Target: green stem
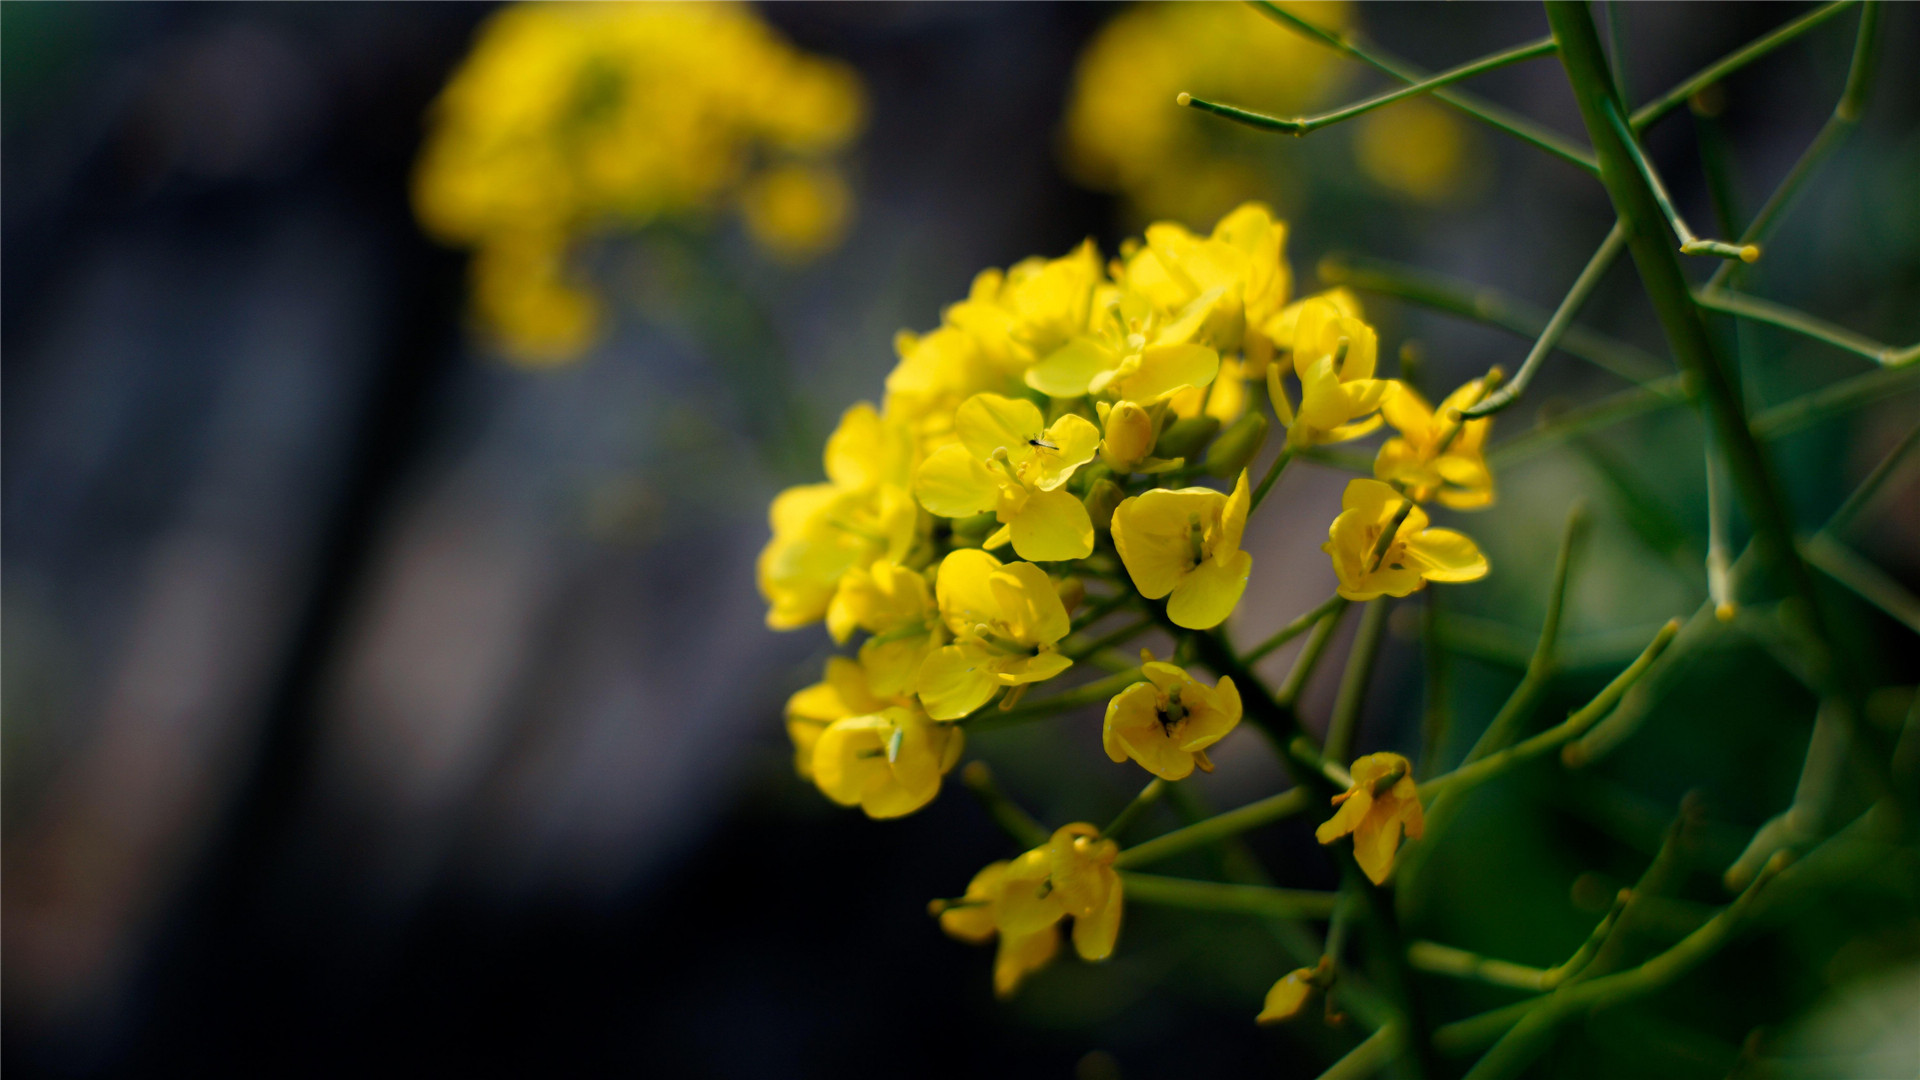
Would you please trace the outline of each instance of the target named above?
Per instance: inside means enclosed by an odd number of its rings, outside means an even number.
[[[1337,893],[1175,878],[1123,870],[1120,875],[1125,901],[1201,910],[1290,919],[1318,919],[1331,917],[1338,899]]]
[[[1626,245],[1627,232],[1623,222],[1616,222],[1551,317],[1511,382],[1492,393],[1480,402],[1462,410],[1462,415],[1471,418],[1487,416],[1506,408],[1524,392],[1548,354],[1552,352],[1571,325],[1573,319]]]
[[[1774,51],[1854,4],[1857,0],[1838,0],[1818,8],[1789,22],[1736,50],[1691,76],[1662,95],[1633,112],[1630,124],[1635,132],[1642,131],[1684,103],[1696,93],[1722,80],[1728,75]]]
[[[1277,703],[1290,710],[1298,699],[1319,661],[1350,602],[1342,596],[1315,625],[1295,663],[1274,695]]]
[[[1151,616],[1142,616],[1141,618],[1114,630],[1088,643],[1062,652],[1076,660],[1080,660],[1127,641],[1154,625],[1155,621]]]
[[[1480,982],[1495,986],[1537,992],[1544,990],[1547,970],[1488,957],[1431,941],[1415,941],[1408,946],[1407,958],[1410,965],[1419,971]]]
[[[1316,271],[1325,285],[1343,285],[1361,291],[1381,294],[1493,326],[1528,339],[1539,338],[1552,318],[1548,312],[1497,290],[1426,270],[1380,259],[1342,255],[1323,258]],[[1634,383],[1645,383],[1664,377],[1667,368],[1656,357],[1637,347],[1580,326],[1568,326],[1557,344],[1560,349]]]
[[[1282,447],[1278,455],[1270,466],[1250,498],[1249,514],[1259,506],[1293,457],[1295,452],[1291,444]]]
[[[1752,422],[1756,435],[1763,439],[1771,440],[1820,422],[1858,406],[1879,401],[1891,394],[1920,388],[1920,365],[1909,364],[1901,367],[1875,369],[1837,381],[1825,387],[1756,413]]]
[[[1350,759],[1359,718],[1390,611],[1390,601],[1384,597],[1366,603],[1352,645],[1333,708],[1322,753],[1326,759],[1338,763]]]
[[[1533,121],[1462,91],[1443,88],[1432,93],[1433,97],[1474,118],[1517,137],[1591,173],[1597,173],[1598,167],[1592,155],[1557,133]],[[1254,8],[1286,27],[1405,82],[1416,82],[1428,76],[1415,66],[1388,55],[1379,49],[1363,45],[1349,35],[1328,31],[1267,0],[1252,0]]]
[[[1620,0],[1607,0],[1606,12],[1607,22],[1607,51],[1610,71],[1616,88],[1623,101],[1630,101],[1632,97],[1628,79],[1628,59],[1626,41],[1627,36],[1624,16],[1625,4]]]
[[[975,760],[964,767],[961,774],[962,783],[978,798],[993,820],[1015,841],[1030,849],[1047,843],[1052,835],[1046,828],[1015,803],[999,788],[985,762]]]
[[[1714,604],[1716,616],[1723,620],[1732,618],[1737,606],[1733,592],[1730,568],[1727,511],[1721,465],[1715,446],[1710,441],[1705,446],[1704,465],[1707,498],[1708,546],[1705,563],[1709,599]]]
[[[1101,831],[1101,836],[1117,840],[1121,833],[1143,812],[1157,802],[1166,786],[1166,780],[1157,777],[1145,786]]]
[[[1920,359],[1920,342],[1904,348],[1896,348],[1785,305],[1721,288],[1707,288],[1695,292],[1695,299],[1703,307],[1788,330],[1865,358],[1887,368],[1899,368]]]
[[[1509,467],[1569,438],[1613,425],[1649,412],[1684,403],[1688,400],[1687,380],[1679,376],[1673,376],[1642,386],[1628,389],[1591,403],[1567,410],[1549,422],[1505,440],[1487,452],[1489,466]]]
[[[1321,618],[1347,602],[1336,594],[1291,622],[1250,651],[1241,656],[1243,664],[1252,665],[1316,625]]]
[[[1546,0],[1548,20],[1562,46],[1560,54],[1601,166],[1602,178],[1617,213],[1633,230],[1630,245],[1639,274],[1679,365],[1700,392],[1764,560],[1776,567],[1807,613],[1809,666],[1824,678],[1836,676],[1833,653],[1811,574],[1796,550],[1790,514],[1765,453],[1746,420],[1743,404],[1693,298],[1675,252],[1661,237],[1659,206],[1647,181],[1634,165],[1634,150],[1616,128],[1619,106],[1606,80],[1605,63],[1589,11],[1583,0]]]
[[[1319,1076],[1319,1080],[1362,1080],[1373,1075],[1402,1052],[1405,1035],[1402,1025],[1397,1022],[1390,1022],[1380,1027]]]
[[[1020,705],[1005,711],[989,710],[975,713],[962,724],[968,732],[991,730],[1047,717],[1107,699],[1141,679],[1138,668],[1129,668],[1124,671],[1043,700]]]
[[[1074,618],[1071,625],[1072,632],[1078,633],[1110,614],[1131,603],[1136,599],[1136,594],[1128,587],[1113,596],[1098,600],[1087,610]]]
[[[1907,452],[1920,442],[1920,425],[1916,425],[1882,458],[1819,530],[1819,534],[1838,535],[1843,532],[1854,517],[1865,508],[1887,479],[1895,473]]]
[[[1614,99],[1608,96],[1601,103],[1603,114],[1619,141],[1618,145],[1626,154],[1678,240],[1680,254],[1703,255],[1753,262],[1758,259],[1760,252],[1757,245],[1732,244],[1725,241],[1699,238],[1691,230],[1672,202],[1663,182],[1640,146]]]
[[[1574,550],[1585,525],[1585,504],[1577,503],[1569,510],[1558,551],[1541,632],[1522,679],[1466,756],[1465,762],[1471,764],[1507,747],[1531,714],[1555,672],[1557,647],[1563,616],[1566,591]]]
[[[1833,537],[1823,533],[1810,538],[1800,548],[1808,562],[1861,598],[1920,635],[1920,600],[1896,579]]]
[[[1122,850],[1115,863],[1116,867],[1124,868],[1148,865],[1202,846],[1208,845],[1304,811],[1312,802],[1311,793],[1304,788],[1296,787],[1286,791],[1214,816]]]
[[[1580,736],[1607,714],[1672,640],[1680,626],[1680,619],[1668,621],[1637,659],[1623,671],[1586,705],[1569,716],[1566,721],[1542,733],[1421,784],[1421,795],[1431,798],[1461,791],[1492,779],[1517,765],[1553,750]]]
[[[1201,99],[1184,92],[1177,96],[1178,104],[1214,114],[1262,130],[1301,136],[1393,103],[1432,92],[1468,78],[1515,63],[1553,53],[1558,46],[1550,36],[1474,60],[1399,89],[1316,116],[1290,119],[1276,117]]]
[[[1421,636],[1424,674],[1421,745],[1416,774],[1419,778],[1429,776],[1444,750],[1453,719],[1450,689],[1451,679],[1451,655],[1445,646],[1439,606],[1437,602],[1438,590],[1427,590],[1421,618]]]

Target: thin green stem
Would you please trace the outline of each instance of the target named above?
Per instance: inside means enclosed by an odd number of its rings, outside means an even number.
[[[1737,235],[1741,233],[1739,204],[1729,138],[1717,112],[1710,110],[1698,96],[1690,99],[1690,109],[1698,147],[1718,230],[1725,235]]]
[[[1834,382],[1825,387],[1756,413],[1752,422],[1755,434],[1763,439],[1771,440],[1823,421],[1859,406],[1876,402],[1891,394],[1920,388],[1920,365],[1909,364],[1901,367],[1875,369]]]
[[[1505,702],[1466,756],[1465,763],[1476,762],[1509,745],[1533,711],[1556,669],[1557,648],[1574,550],[1584,530],[1586,516],[1584,503],[1577,503],[1569,510],[1558,551],[1541,632],[1521,682]]]
[[[1626,246],[1627,234],[1623,223],[1616,222],[1551,317],[1511,382],[1489,395],[1482,401],[1462,410],[1463,417],[1475,418],[1490,415],[1506,408],[1524,392],[1548,354],[1552,352],[1571,325],[1573,319],[1613,263]]]
[[[1769,197],[1741,237],[1742,244],[1759,244],[1765,242],[1805,184],[1856,125],[1865,104],[1875,60],[1879,17],[1878,4],[1869,2],[1863,6],[1845,88],[1831,115],[1808,148]],[[1717,269],[1708,282],[1708,289],[1725,285],[1739,264],[1729,263]]]
[[[1101,836],[1115,839],[1146,810],[1158,801],[1166,786],[1166,780],[1157,777],[1145,786],[1101,831]]]
[[[1249,665],[1254,664],[1303,633],[1315,626],[1321,618],[1346,602],[1336,594],[1286,625],[1256,647],[1241,655],[1242,662]]]
[[[1498,469],[1511,466],[1568,439],[1661,409],[1685,403],[1687,381],[1678,375],[1639,387],[1631,388],[1558,414],[1550,421],[1506,439],[1487,453],[1488,464]]]
[[[1274,695],[1276,702],[1286,708],[1292,708],[1318,664],[1342,616],[1351,602],[1339,597],[1339,603],[1333,606],[1315,625],[1295,663]]]
[[[1724,621],[1732,617],[1738,607],[1733,593],[1730,569],[1727,510],[1721,464],[1715,446],[1710,442],[1705,446],[1704,465],[1707,497],[1708,539],[1705,567],[1709,597],[1715,608],[1716,616]]]
[[[1124,643],[1155,624],[1155,620],[1150,616],[1143,617],[1116,629],[1088,643],[1063,651],[1073,659],[1080,660],[1100,652],[1105,649]]]
[[[1515,63],[1551,54],[1558,47],[1550,36],[1477,59],[1398,89],[1316,116],[1290,119],[1275,117],[1227,105],[1203,100],[1183,91],[1176,99],[1179,105],[1215,114],[1258,129],[1300,136],[1406,99],[1430,93],[1471,77]]]
[[[1422,609],[1420,633],[1422,647],[1424,680],[1423,687],[1421,746],[1416,773],[1419,778],[1430,776],[1444,750],[1453,720],[1451,697],[1451,655],[1445,644],[1437,590],[1428,590]]]
[[[1920,359],[1920,343],[1901,348],[1886,345],[1853,331],[1784,305],[1722,288],[1699,289],[1694,295],[1698,303],[1709,309],[1763,323],[1791,331],[1865,358],[1888,368],[1899,368]]]
[[[1047,843],[1051,834],[1046,828],[1015,803],[999,788],[985,762],[975,760],[961,770],[962,784],[975,794],[992,819],[1015,841],[1030,849]]]
[[[1598,165],[1591,154],[1557,133],[1533,121],[1462,91],[1444,88],[1433,92],[1432,97],[1478,120],[1517,137],[1590,173],[1598,173]],[[1361,44],[1353,36],[1326,30],[1267,0],[1251,0],[1255,8],[1282,25],[1405,82],[1417,82],[1427,77],[1427,73],[1374,47]]]
[[[1325,283],[1388,296],[1500,328],[1530,340],[1544,333],[1551,319],[1549,312],[1497,290],[1426,270],[1379,259],[1348,256],[1330,256],[1319,263],[1317,274]],[[1557,348],[1632,382],[1645,383],[1662,378],[1668,370],[1657,357],[1636,347],[1580,326],[1570,325],[1559,338]]]
[[[1806,540],[1801,549],[1806,560],[1833,580],[1916,633],[1920,635],[1920,600],[1896,579],[1832,536],[1823,533]]]
[[[1126,902],[1152,904],[1197,910],[1243,914],[1270,918],[1319,919],[1332,917],[1338,898],[1337,893],[1175,878],[1123,870],[1120,877]]]
[[[1270,466],[1250,498],[1249,513],[1259,506],[1294,456],[1295,452],[1291,444],[1282,447],[1278,455]]]
[[[1612,79],[1622,101],[1630,101],[1633,95],[1630,90],[1628,76],[1627,33],[1625,23],[1625,4],[1619,0],[1607,0],[1606,16],[1607,20],[1607,51]]]
[[[1865,508],[1888,478],[1895,474],[1907,452],[1920,442],[1920,425],[1916,425],[1882,458],[1819,530],[1821,534],[1837,535],[1843,532],[1854,517]]]
[[[1680,627],[1680,620],[1674,619],[1665,624],[1645,650],[1592,700],[1556,727],[1421,784],[1421,794],[1431,798],[1464,790],[1497,777],[1513,767],[1549,752],[1580,736],[1611,711],[1622,695],[1633,685],[1673,639]]]
[[[1613,99],[1609,97],[1603,101],[1604,116],[1620,140],[1619,145],[1633,164],[1679,242],[1679,250],[1682,254],[1711,256],[1753,262],[1759,258],[1760,248],[1753,244],[1733,244],[1725,241],[1699,238],[1694,234],[1678,211],[1657,172],[1645,154]]]
[[[1836,0],[1788,22],[1709,65],[1633,112],[1630,125],[1635,132],[1641,132],[1684,103],[1696,93],[1720,81],[1741,68],[1767,55],[1853,5],[1858,0]]]
[[[1323,756],[1332,762],[1344,762],[1350,758],[1359,718],[1391,608],[1390,601],[1384,597],[1366,603],[1343,673],[1324,743]]]
[[[1493,986],[1539,992],[1545,988],[1546,970],[1488,957],[1431,941],[1414,941],[1407,948],[1407,961],[1413,968],[1427,973],[1480,982]]]
[[[1148,865],[1205,845],[1209,845],[1304,811],[1311,803],[1311,793],[1304,788],[1296,787],[1280,793],[1214,816],[1122,850],[1115,863],[1116,867],[1124,868]]]
[[[1071,631],[1077,634],[1106,616],[1133,602],[1137,595],[1130,589],[1123,589],[1115,595],[1098,600],[1085,611],[1074,617],[1071,626]]]
[[[1375,1074],[1388,1063],[1396,1058],[1404,1049],[1405,1033],[1401,1023],[1391,1022],[1380,1027],[1319,1076],[1319,1080],[1362,1080]]]
[[[1106,699],[1142,679],[1138,668],[1129,668],[1113,675],[1042,700],[1020,705],[1008,710],[987,710],[976,713],[962,723],[969,732],[990,730],[1048,717]]]

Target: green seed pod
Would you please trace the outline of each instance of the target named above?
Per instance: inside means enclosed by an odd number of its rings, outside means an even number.
[[[1269,425],[1264,415],[1257,410],[1250,410],[1224,431],[1209,450],[1204,461],[1204,469],[1209,475],[1230,479],[1236,476],[1252,462],[1263,446],[1268,433]]]
[[[1194,459],[1220,429],[1219,419],[1210,416],[1178,419],[1164,429],[1154,449],[1155,456],[1165,459],[1170,458]]]

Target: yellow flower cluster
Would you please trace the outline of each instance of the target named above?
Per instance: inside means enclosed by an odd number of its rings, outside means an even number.
[[[1478,379],[1431,409],[1412,389],[1375,375],[1378,338],[1352,295],[1338,291],[1295,300],[1284,252],[1286,228],[1263,204],[1245,203],[1204,235],[1162,222],[1105,264],[1090,242],[1065,255],[983,272],[930,333],[902,333],[882,404],[848,408],[824,449],[825,480],[778,494],[757,571],[771,628],[790,629],[824,621],[833,639],[859,648],[829,660],[823,681],[792,695],[786,710],[799,773],[832,800],[881,819],[911,813],[933,800],[963,751],[966,721],[998,699],[1002,709],[1094,653],[1073,647],[1074,631],[1129,603],[1177,634],[1213,631],[1236,610],[1253,569],[1242,543],[1257,498],[1247,476],[1269,430],[1262,396],[1286,431],[1285,455],[1393,426],[1370,478],[1353,479],[1326,545],[1343,596],[1361,600],[1481,577],[1488,566],[1469,538],[1429,524],[1422,500],[1464,509],[1491,503],[1493,486],[1482,455],[1488,421],[1460,417],[1488,388]],[[1110,952],[1120,913],[1114,841],[1077,824],[1018,859],[985,868],[960,900],[941,903],[947,930],[971,941],[999,935],[996,984],[1004,994],[1055,954],[1060,919],[1072,915],[1077,950],[1090,960]],[[1102,746],[1116,764],[1131,760],[1165,782],[1212,768],[1207,752],[1242,720],[1242,688],[1224,674],[1212,686],[1149,654],[1106,709]],[[1353,794],[1333,823],[1359,836],[1369,874],[1390,861],[1400,833],[1354,817],[1394,804],[1399,788]],[[1417,799],[1411,816],[1393,818],[1417,836]]]
[[[511,5],[485,23],[470,55],[436,101],[413,185],[417,214],[428,230],[445,243],[473,249],[473,303],[478,320],[515,356],[530,362],[565,360],[590,344],[599,323],[597,298],[568,269],[569,252],[583,239],[664,219],[737,208],[755,240],[779,258],[802,259],[837,244],[849,218],[852,198],[831,159],[863,126],[864,92],[851,67],[797,51],[743,3],[543,3]]]

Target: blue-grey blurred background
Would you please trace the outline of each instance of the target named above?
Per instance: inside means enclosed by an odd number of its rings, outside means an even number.
[[[801,47],[851,61],[868,84],[872,122],[851,158],[859,218],[841,250],[801,270],[765,265],[735,233],[653,230],[599,260],[620,314],[608,339],[575,365],[530,372],[476,346],[463,318],[464,257],[423,237],[407,199],[424,113],[488,9],[458,4],[8,4],[0,6],[4,397],[4,1066],[22,1076],[437,1074],[480,1071],[733,1077],[1314,1075],[1327,1040],[1251,1024],[1265,986],[1292,965],[1245,926],[1206,935],[1176,913],[1139,911],[1106,969],[1061,962],[1010,1006],[991,1000],[986,953],[943,938],[923,908],[1008,847],[958,785],[910,820],[878,824],[832,806],[792,776],[778,712],[786,695],[816,677],[826,635],[765,631],[751,571],[773,491],[818,477],[818,443],[846,403],[878,396],[898,328],[930,329],[978,269],[1138,231],[1126,204],[1069,181],[1058,133],[1077,53],[1116,8],[1104,5],[770,5],[763,13]],[[1598,510],[1591,560],[1573,589],[1569,703],[1591,692],[1660,623],[1701,603],[1705,523],[1698,425],[1669,412],[1503,472],[1501,506],[1458,523],[1483,539],[1495,576],[1442,598],[1464,627],[1450,694],[1467,739],[1518,677],[1567,504],[1584,494]],[[1275,141],[1301,288],[1330,251],[1392,257],[1552,306],[1606,230],[1610,211],[1592,178],[1490,131],[1469,131],[1478,187],[1438,207],[1361,180],[1349,132]],[[1686,704],[1706,719],[1687,737],[1648,736],[1606,777],[1574,783],[1529,824],[1558,861],[1466,863],[1471,872],[1518,875],[1490,925],[1533,918],[1519,900],[1560,906],[1567,917],[1519,930],[1549,964],[1585,932],[1568,883],[1597,865],[1629,881],[1685,790],[1705,788],[1732,843],[1786,803],[1806,734],[1752,720],[1799,689],[1756,645],[1713,661],[1742,690]],[[1919,9],[1892,4],[1866,122],[1811,187],[1756,275],[1754,290],[1899,345],[1920,337]],[[1850,15],[1727,83],[1726,125],[1750,215],[1833,107],[1852,42]],[[1317,549],[1345,476],[1302,464],[1247,541],[1257,566],[1238,632],[1250,641],[1327,596],[1333,577]],[[1016,796],[1051,822],[1109,816],[1140,778],[1104,762],[1093,714],[975,742]],[[1630,83],[1641,100],[1798,10],[1780,5],[1629,5]],[[1911,391],[1775,444],[1778,465],[1812,526],[1920,417]],[[1379,4],[1351,16],[1374,39],[1435,70],[1546,31],[1537,7]],[[1414,339],[1436,390],[1525,355],[1524,339],[1371,297],[1387,354]],[[1362,749],[1411,746],[1423,707],[1417,619],[1399,619],[1363,727]],[[1908,474],[1864,513],[1848,542],[1909,591],[1920,585],[1920,492]],[[1866,369],[1860,358],[1766,331],[1752,340],[1749,389],[1763,405]],[[1558,67],[1549,59],[1488,75],[1474,89],[1571,134],[1580,127]],[[1912,631],[1856,602],[1848,639],[1889,685],[1920,679]],[[1665,360],[1658,333],[1623,261],[1585,317]],[[1223,806],[1271,792],[1280,776],[1259,742],[1238,736],[1201,792]],[[1649,140],[1691,218],[1713,221],[1684,110]],[[1332,873],[1303,831],[1262,837],[1257,848],[1290,884],[1328,885]],[[1622,384],[1558,355],[1529,398],[1581,402]],[[1672,1075],[1725,1075],[1740,1032],[1674,1050]],[[1885,965],[1920,954],[1913,931],[1853,961]],[[1825,990],[1769,998],[1785,1024]],[[1532,424],[1537,404],[1502,416],[1494,440]],[[1316,724],[1334,693],[1328,676],[1306,698]],[[1353,64],[1345,96],[1380,84]]]

